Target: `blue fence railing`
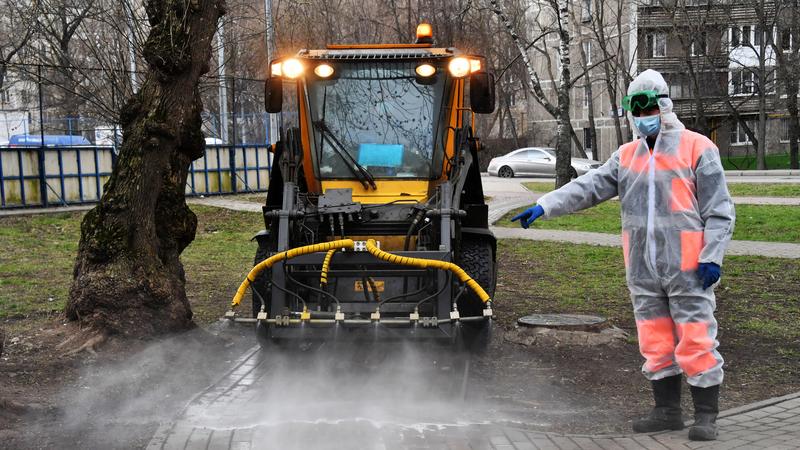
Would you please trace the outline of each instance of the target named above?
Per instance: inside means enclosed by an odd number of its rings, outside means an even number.
[[[0,147],[0,209],[82,204],[97,202],[116,162],[117,155],[113,147],[85,146],[63,147]],[[207,145],[204,156],[192,163],[187,181],[186,190],[187,195],[212,195],[248,192],[262,192],[267,191],[272,164],[272,157],[267,145]]]

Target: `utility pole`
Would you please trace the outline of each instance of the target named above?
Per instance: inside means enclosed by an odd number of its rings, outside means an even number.
[[[227,91],[225,71],[224,22],[224,17],[219,23],[219,28],[217,33],[218,51],[218,55],[219,95],[220,132],[219,138],[222,140],[222,144],[228,144],[228,110]]]
[[[275,47],[274,26],[272,11],[272,0],[265,0],[266,37],[266,41],[267,59],[268,63],[275,57],[276,45]],[[269,134],[267,137],[269,143],[272,144],[276,143],[279,139],[279,118],[278,114],[268,114],[269,120]],[[271,76],[271,67],[269,67],[267,76]]]

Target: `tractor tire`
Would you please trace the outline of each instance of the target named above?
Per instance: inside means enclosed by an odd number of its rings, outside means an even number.
[[[467,238],[462,241],[459,259],[459,266],[463,269],[493,298],[496,286],[496,266],[491,242],[485,239]],[[460,345],[465,350],[471,353],[479,353],[485,351],[490,341],[490,324],[488,320],[478,322],[466,322],[462,323],[459,337]],[[485,306],[481,299],[472,291],[468,291],[461,296],[458,302],[458,308],[462,317],[475,316],[481,316]]]
[[[498,176],[502,178],[513,178],[514,176],[514,172],[512,168],[508,166],[502,166],[498,171]]]
[[[271,274],[269,269],[266,269],[257,276],[251,287],[253,293],[251,293],[252,301],[252,317],[255,318],[260,310],[261,304],[259,298],[255,292],[257,292],[266,303],[266,308],[269,308],[270,293],[268,289],[268,284]],[[254,266],[270,256],[269,251],[266,245],[259,244],[254,260]]]
[[[491,241],[484,239],[466,238],[462,240],[458,264],[471,277],[492,297],[494,294],[496,283],[496,269]],[[474,316],[483,314],[484,304],[473,291],[469,290],[459,298],[458,308],[462,316]]]

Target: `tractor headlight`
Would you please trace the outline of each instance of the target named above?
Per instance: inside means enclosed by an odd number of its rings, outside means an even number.
[[[320,64],[314,68],[314,72],[318,77],[323,78],[328,78],[332,76],[334,72],[334,68],[331,65],[322,63],[324,64]]]
[[[294,58],[290,58],[282,62],[281,70],[284,77],[291,79],[295,79],[299,77],[303,74],[304,70],[304,66],[299,60]]]
[[[418,76],[427,78],[435,74],[436,70],[435,67],[430,64],[425,63],[420,65],[416,67],[415,71]]]
[[[470,72],[470,60],[464,57],[456,57],[449,62],[448,69],[451,75],[456,78],[461,78],[467,76]]]

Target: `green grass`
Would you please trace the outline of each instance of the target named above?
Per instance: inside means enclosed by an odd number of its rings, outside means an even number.
[[[725,170],[754,170],[757,166],[755,155],[750,156],[728,157],[722,157],[722,163]],[[768,155],[765,157],[767,169],[790,169],[790,158],[788,153],[786,154]]]
[[[729,191],[732,196],[774,197],[800,197],[800,184],[791,184],[787,183],[783,184],[765,183],[730,183],[729,181],[728,186]]]
[[[522,184],[529,190],[533,192],[542,193],[553,191],[555,186],[554,182],[527,182]]]
[[[0,218],[0,318],[16,318],[57,313],[63,310],[67,300],[80,233],[81,212],[63,214],[22,216]],[[264,226],[260,213],[238,212],[211,207],[191,206],[199,218],[196,239],[183,253],[182,258],[187,276],[187,292],[197,321],[206,322],[217,319],[226,309],[230,299],[252,264],[256,245],[249,239]]]
[[[733,239],[744,240],[798,243],[800,239],[800,206],[748,205],[741,204],[736,206],[737,217]],[[543,220],[537,221],[531,226],[535,228],[596,232],[617,234],[621,232],[620,217],[620,206],[618,201],[608,201],[592,208],[569,215],[550,220]],[[510,221],[511,217],[525,210],[525,206],[507,214],[495,225],[505,227],[518,227],[518,223]]]
[[[800,197],[800,184],[784,183],[732,183],[728,182],[729,193],[733,196],[774,197]],[[552,191],[554,187],[553,183],[537,182],[522,183],[527,188],[533,192],[544,193]]]
[[[575,313],[598,314],[606,317],[617,326],[629,329],[635,328],[620,249],[597,246],[513,240],[500,240],[499,245],[499,281],[494,303],[499,319],[504,325],[511,326],[519,316],[534,313]],[[797,300],[797,292],[800,287],[800,260],[795,260],[749,256],[728,256],[724,262],[722,283],[717,288],[718,319],[726,337],[750,346],[756,338],[760,343],[775,342],[779,351],[788,354],[800,353],[800,304]]]

